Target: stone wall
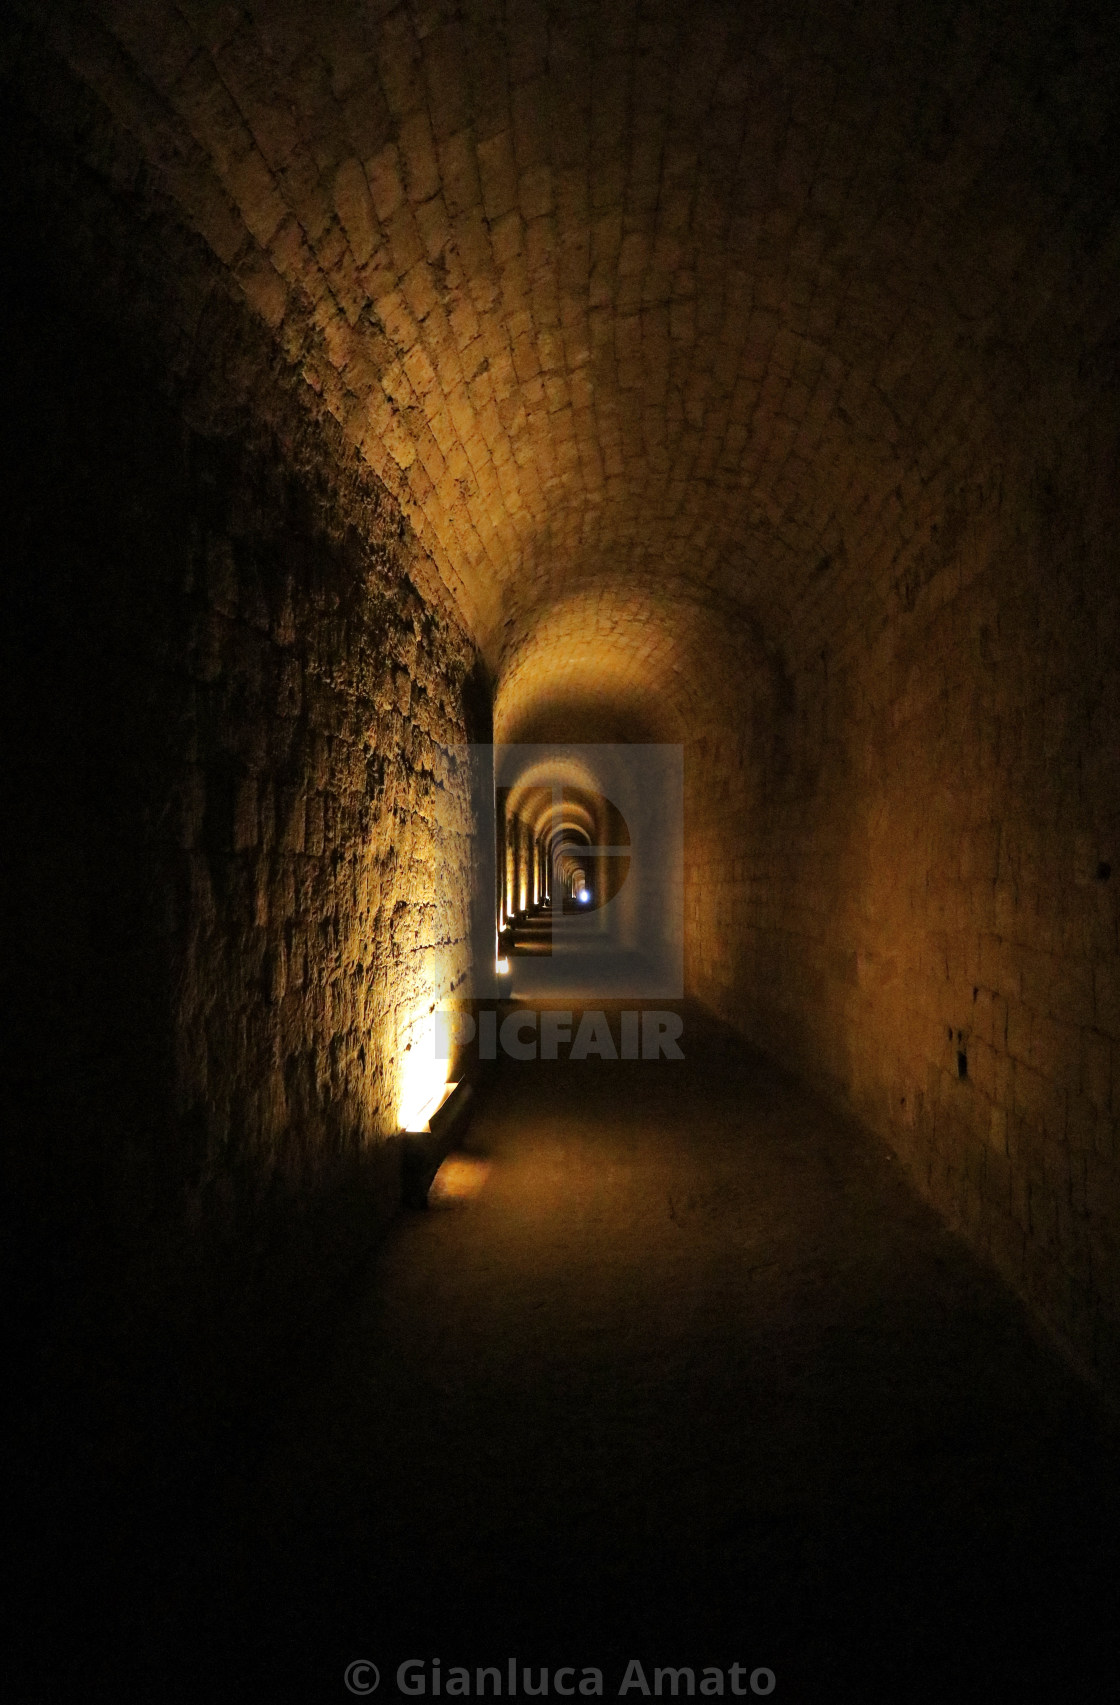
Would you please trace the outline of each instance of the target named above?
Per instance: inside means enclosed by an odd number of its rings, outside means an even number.
[[[856,601],[819,651],[792,666],[775,728],[713,738],[704,770],[725,778],[719,802],[694,801],[689,892],[691,983],[703,997],[768,1050],[806,1073],[892,1143],[924,1193],[1029,1299],[1085,1367],[1115,1385],[1120,1345],[1120,1145],[1120,961],[1117,932],[1120,861],[1120,583],[1115,569],[1120,507],[1112,478],[1120,432],[1105,370],[1083,359],[1080,396],[1056,380],[1030,400],[988,467],[961,465],[955,502],[920,534],[875,598]]]
[[[305,1225],[340,1206],[361,1246],[399,1197],[392,1143],[432,1003],[470,995],[472,913],[470,776],[449,747],[489,735],[488,690],[473,647],[398,507],[300,381],[281,376],[267,335],[105,136],[103,159],[91,105],[71,90],[62,106],[83,147],[7,105],[5,225],[20,234],[7,279],[3,366],[19,411],[5,466],[5,528],[10,566],[3,664],[8,733],[6,950],[19,1110],[11,1157],[28,1211],[15,1250],[18,1285],[57,1314],[87,1311],[91,1282],[130,1292],[133,1305],[106,1309],[107,1330],[127,1333],[168,1304],[168,1284],[193,1311],[199,1287],[247,1282],[243,1262],[291,1216]]]

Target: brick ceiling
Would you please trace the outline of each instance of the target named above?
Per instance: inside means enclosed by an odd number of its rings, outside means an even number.
[[[51,43],[133,138],[148,171],[224,263],[279,344],[401,501],[499,677],[507,727],[529,719],[537,697],[606,695],[624,719],[644,699],[650,731],[668,734],[693,719],[718,654],[774,648],[796,665],[837,628],[837,612],[881,604],[990,450],[1029,382],[1030,348],[1084,334],[1083,251],[1103,240],[1085,160],[1107,140],[1113,77],[1091,99],[1082,69],[1099,57],[1099,39],[1061,4],[722,3],[718,0],[463,0],[457,4],[276,0],[250,9],[188,0],[86,0],[40,17]]]

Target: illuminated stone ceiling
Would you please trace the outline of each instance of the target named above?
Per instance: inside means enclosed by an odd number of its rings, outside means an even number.
[[[690,722],[738,631],[798,662],[848,619],[885,600],[990,450],[1030,378],[1030,346],[1073,347],[1097,310],[1084,255],[1102,239],[1082,165],[1109,125],[1107,77],[1087,101],[1078,68],[1094,61],[1094,34],[1070,29],[1063,5],[997,6],[851,4],[641,0],[369,3],[287,0],[250,9],[188,0],[91,0],[34,14],[50,45],[109,108],[158,184],[231,273],[284,352],[399,498],[497,674],[507,726],[529,714],[534,693],[611,695],[621,710],[657,689],[661,733]]]

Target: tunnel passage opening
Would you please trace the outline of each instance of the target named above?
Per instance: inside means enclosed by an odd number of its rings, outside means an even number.
[[[551,953],[553,924],[572,916],[591,917],[604,911],[619,897],[630,872],[630,832],[622,813],[605,794],[558,779],[552,784],[501,789],[497,803],[497,851],[500,885],[497,914],[501,952],[513,955]]]
[[[520,745],[495,748],[496,930],[498,971],[505,995],[520,999],[548,993],[616,995],[681,993],[683,833],[682,764],[680,747],[595,745]]]

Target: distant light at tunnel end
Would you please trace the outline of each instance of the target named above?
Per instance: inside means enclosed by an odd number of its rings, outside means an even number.
[[[578,900],[582,903],[588,902],[591,898],[589,890],[585,886],[585,888],[580,889],[577,895]]]

